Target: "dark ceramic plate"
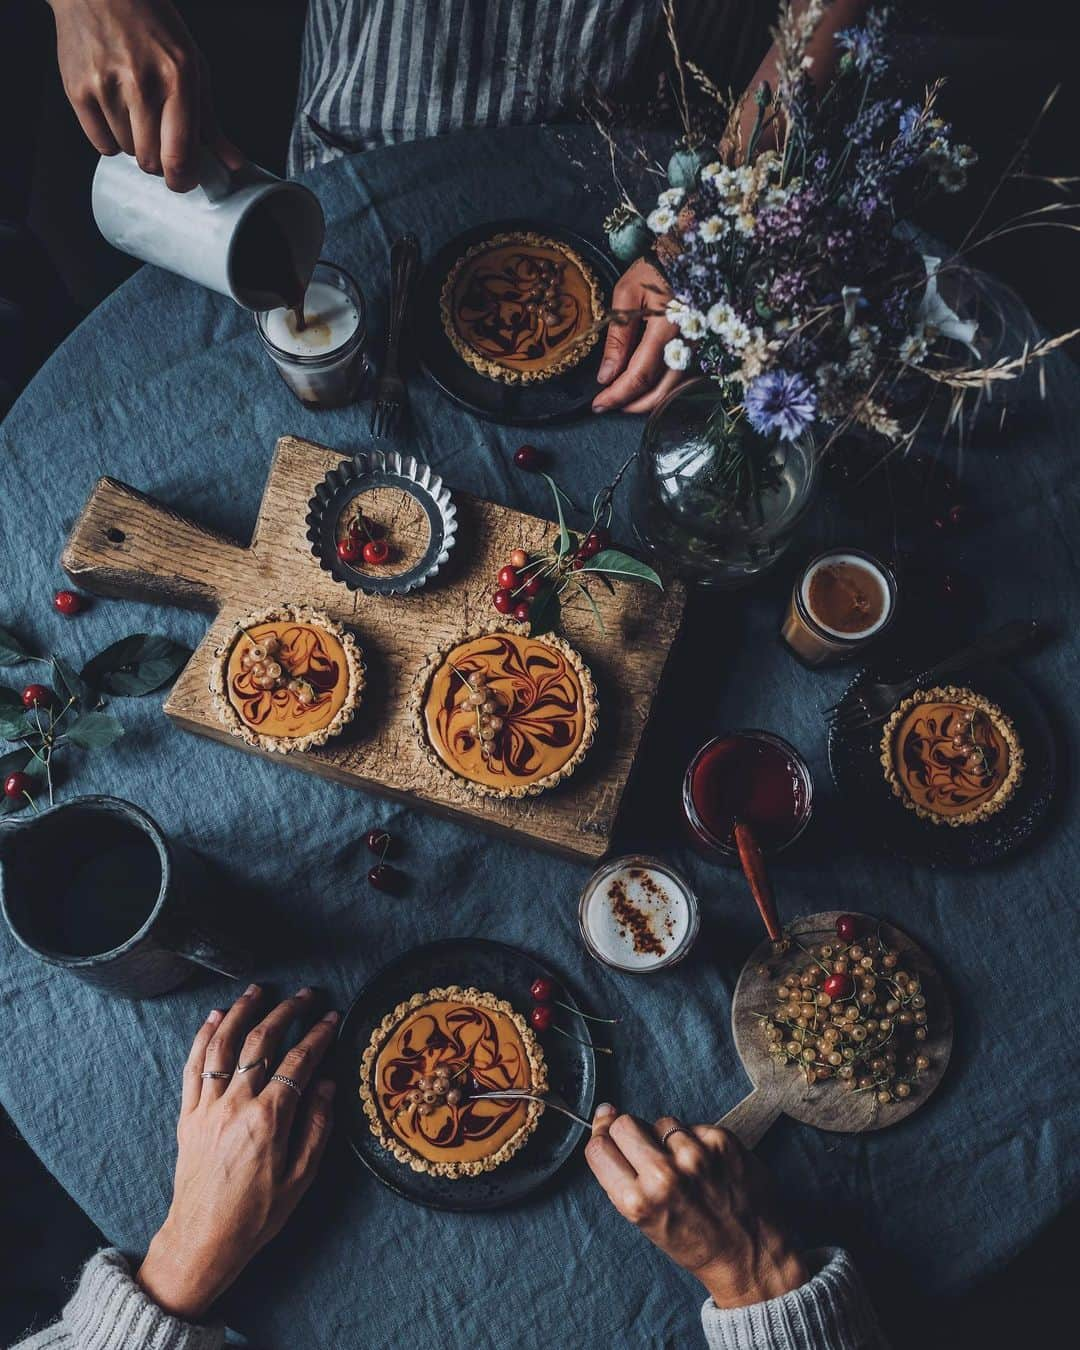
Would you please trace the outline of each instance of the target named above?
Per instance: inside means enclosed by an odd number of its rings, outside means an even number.
[[[531,1006],[529,986],[542,974],[554,980],[560,997],[568,1006],[577,1007],[574,997],[556,975],[526,953],[502,944],[480,939],[450,939],[415,948],[384,967],[358,994],[342,1024],[338,1042],[338,1109],[353,1151],[381,1182],[406,1199],[434,1208],[455,1211],[485,1210],[518,1203],[550,1181],[575,1150],[585,1132],[582,1126],[554,1111],[544,1111],[537,1129],[518,1153],[490,1173],[453,1180],[414,1171],[385,1151],[372,1135],[358,1095],[361,1058],[378,1023],[399,1003],[427,989],[456,984],[480,989],[507,1000],[517,1011],[526,1014]],[[593,1113],[596,1084],[595,1052],[554,1032],[541,1037],[551,1084],[575,1113],[588,1120]]]
[[[600,388],[595,379],[602,358],[603,336],[577,366],[548,380],[529,385],[508,385],[481,375],[460,357],[444,331],[440,313],[440,299],[443,283],[456,261],[471,247],[496,234],[524,229],[543,234],[574,248],[596,273],[608,305],[620,271],[613,261],[595,245],[563,226],[527,219],[512,219],[485,223],[468,230],[445,244],[426,265],[418,285],[414,313],[414,329],[422,368],[443,393],[475,416],[509,425],[538,426],[573,417],[587,410]]]
[[[1053,795],[1056,773],[1055,740],[1043,709],[1026,684],[1010,670],[993,664],[950,676],[946,683],[969,688],[995,702],[1013,721],[1026,757],[1022,782],[1001,811],[978,824],[951,828],[920,819],[894,796],[879,761],[882,724],[845,736],[830,728],[828,739],[829,762],[834,781],[850,809],[857,813],[867,837],[879,837],[888,850],[910,861],[937,866],[969,867],[987,864],[1007,856],[1027,842],[1046,814]],[[912,672],[893,661],[859,672],[844,695],[845,700],[866,681],[895,681]]]

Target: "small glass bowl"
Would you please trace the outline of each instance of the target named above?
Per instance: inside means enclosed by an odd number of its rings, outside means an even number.
[[[726,733],[712,738],[701,747],[692,759],[684,777],[682,796],[684,812],[693,843],[708,857],[727,862],[738,862],[738,852],[733,841],[722,839],[713,833],[703,819],[694,800],[693,783],[695,773],[702,760],[720,744],[737,740],[755,741],[772,747],[790,760],[798,775],[803,788],[804,802],[798,817],[793,822],[792,831],[783,843],[769,845],[759,840],[763,853],[768,856],[780,853],[795,843],[809,824],[813,811],[813,782],[810,770],[803,757],[789,742],[771,732],[755,729],[745,729]]]

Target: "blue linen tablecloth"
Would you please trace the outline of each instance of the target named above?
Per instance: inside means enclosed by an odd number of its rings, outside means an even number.
[[[185,735],[165,722],[156,697],[116,705],[129,732],[113,751],[70,763],[62,792],[109,792],[141,803],[171,832],[222,863],[265,916],[252,936],[260,978],[286,993],[303,982],[322,986],[340,1008],[375,969],[410,946],[443,936],[486,935],[540,954],[597,1008],[620,1017],[615,1065],[602,1094],[649,1119],[667,1111],[711,1121],[747,1090],[729,1032],[730,991],[758,927],[740,879],[673,844],[679,775],[695,745],[724,726],[769,726],[804,750],[817,780],[818,812],[805,846],[777,872],[782,915],[845,907],[889,913],[934,952],[954,994],[958,1036],[952,1068],[935,1099],[903,1125],[871,1136],[829,1136],[782,1119],[762,1145],[808,1241],[847,1242],[884,1297],[958,1291],[1015,1255],[1077,1192],[1075,983],[1077,838],[1064,827],[1065,803],[1033,846],[1010,862],[974,873],[938,873],[891,860],[851,829],[829,781],[820,708],[836,699],[846,675],[809,673],[784,654],[775,633],[796,557],[773,583],[737,598],[697,598],[629,799],[620,844],[664,853],[692,875],[704,903],[703,934],[689,963],[658,978],[622,977],[590,962],[577,933],[576,904],[587,870]],[[253,523],[275,438],[290,431],[347,450],[367,444],[367,406],[315,415],[295,403],[258,346],[250,317],[221,298],[161,272],[144,268],[75,332],[36,378],[0,429],[0,622],[75,664],[129,631],[163,631],[194,645],[205,629],[203,617],[102,600],[72,623],[51,611],[62,541],[97,476],[108,472],[226,533],[245,538]],[[413,1208],[382,1188],[339,1147],[287,1231],[258,1258],[224,1302],[224,1314],[260,1346],[385,1346],[432,1341],[488,1346],[694,1345],[701,1291],[621,1221],[580,1164],[544,1196],[515,1211],[463,1217]],[[25,955],[0,931],[0,1098],[39,1156],[113,1243],[142,1250],[169,1203],[179,1071],[198,1022],[236,990],[208,977],[150,1003],[112,1001]],[[360,278],[380,329],[390,240],[404,228],[417,232],[426,253],[476,221],[531,213],[598,235],[611,190],[603,147],[588,133],[516,129],[382,150],[334,164],[311,177],[329,218],[326,253]],[[1054,621],[1058,639],[1022,664],[1072,755],[1078,716],[1073,696],[1080,615],[1074,534],[1077,518],[1076,439],[1044,415],[972,461],[981,515],[954,544],[983,583],[983,625],[1031,615]],[[455,486],[547,514],[546,488],[511,466],[522,433],[472,420],[419,378],[412,383],[416,450]],[[637,442],[640,423],[611,415],[536,434],[570,493],[586,501]],[[404,839],[411,893],[397,901],[370,889],[361,833],[378,823]],[[852,542],[831,509],[815,522],[819,541]],[[1063,365],[1059,412],[1078,403]]]

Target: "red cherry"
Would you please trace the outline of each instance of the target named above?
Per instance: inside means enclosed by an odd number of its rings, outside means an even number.
[[[841,914],[836,921],[836,930],[837,936],[842,942],[849,943],[853,941],[856,935],[857,925],[855,917],[850,914]]]
[[[514,606],[514,600],[510,591],[506,589],[499,589],[494,592],[492,599],[493,604],[497,611],[502,614],[510,613]]]
[[[550,1028],[552,1021],[552,1008],[547,1003],[536,1003],[529,1013],[529,1021],[533,1028],[539,1031],[545,1031]]]
[[[376,889],[385,892],[392,892],[397,888],[398,874],[395,869],[385,864],[380,863],[368,871],[367,878],[368,882]]]
[[[530,607],[528,603],[523,601],[519,603],[514,607],[513,614],[514,619],[520,623],[524,623],[528,621],[530,616]]]
[[[530,990],[532,998],[538,1003],[547,1003],[552,999],[554,984],[548,977],[538,977],[533,983]]]
[[[527,472],[534,472],[539,468],[541,461],[541,456],[537,448],[529,444],[524,444],[514,453],[514,463],[520,469]]]
[[[498,574],[498,584],[500,588],[512,591],[516,589],[519,583],[518,572],[512,567],[504,566]]]
[[[844,974],[833,974],[826,978],[822,986],[823,992],[832,1000],[849,998],[854,988],[853,980],[850,975]]]
[[[585,566],[586,558],[580,555],[574,557],[571,563],[572,570],[580,570]]]
[[[16,772],[9,775],[4,782],[4,792],[6,796],[13,799],[22,797],[29,792],[33,782],[28,775],[22,772]]]
[[[41,684],[30,684],[22,691],[21,699],[25,708],[49,706],[52,702],[54,697],[52,690]]]
[[[543,584],[542,579],[538,577],[534,577],[524,586],[524,595],[531,600],[539,594]]]
[[[389,560],[390,554],[389,546],[384,539],[370,539],[363,546],[363,560],[370,565],[378,566],[384,564]]]
[[[598,543],[600,549],[606,548],[610,543],[610,532],[604,526],[596,525],[590,533],[590,537],[594,538]]]
[[[528,562],[528,553],[523,549],[519,548],[513,550],[509,557],[510,565],[516,569],[520,569],[526,566]]]
[[[602,546],[593,534],[589,534],[583,541],[578,551],[578,556],[587,559],[592,557],[601,551]]]
[[[362,550],[358,538],[351,534],[337,544],[337,553],[340,560],[348,564],[354,563],[360,559]]]
[[[79,593],[68,590],[59,590],[54,597],[55,608],[66,617],[71,617],[79,613],[84,607],[84,599]]]
[[[391,856],[396,850],[395,841],[388,831],[381,829],[375,828],[368,831],[365,837],[365,843],[370,851],[383,857]]]

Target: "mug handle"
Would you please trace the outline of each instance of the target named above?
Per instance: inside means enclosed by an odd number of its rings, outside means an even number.
[[[175,953],[196,964],[203,966],[229,978],[238,980],[245,977],[249,969],[248,958],[226,947],[215,937],[211,936],[203,930],[196,928],[178,936],[169,944]]]

